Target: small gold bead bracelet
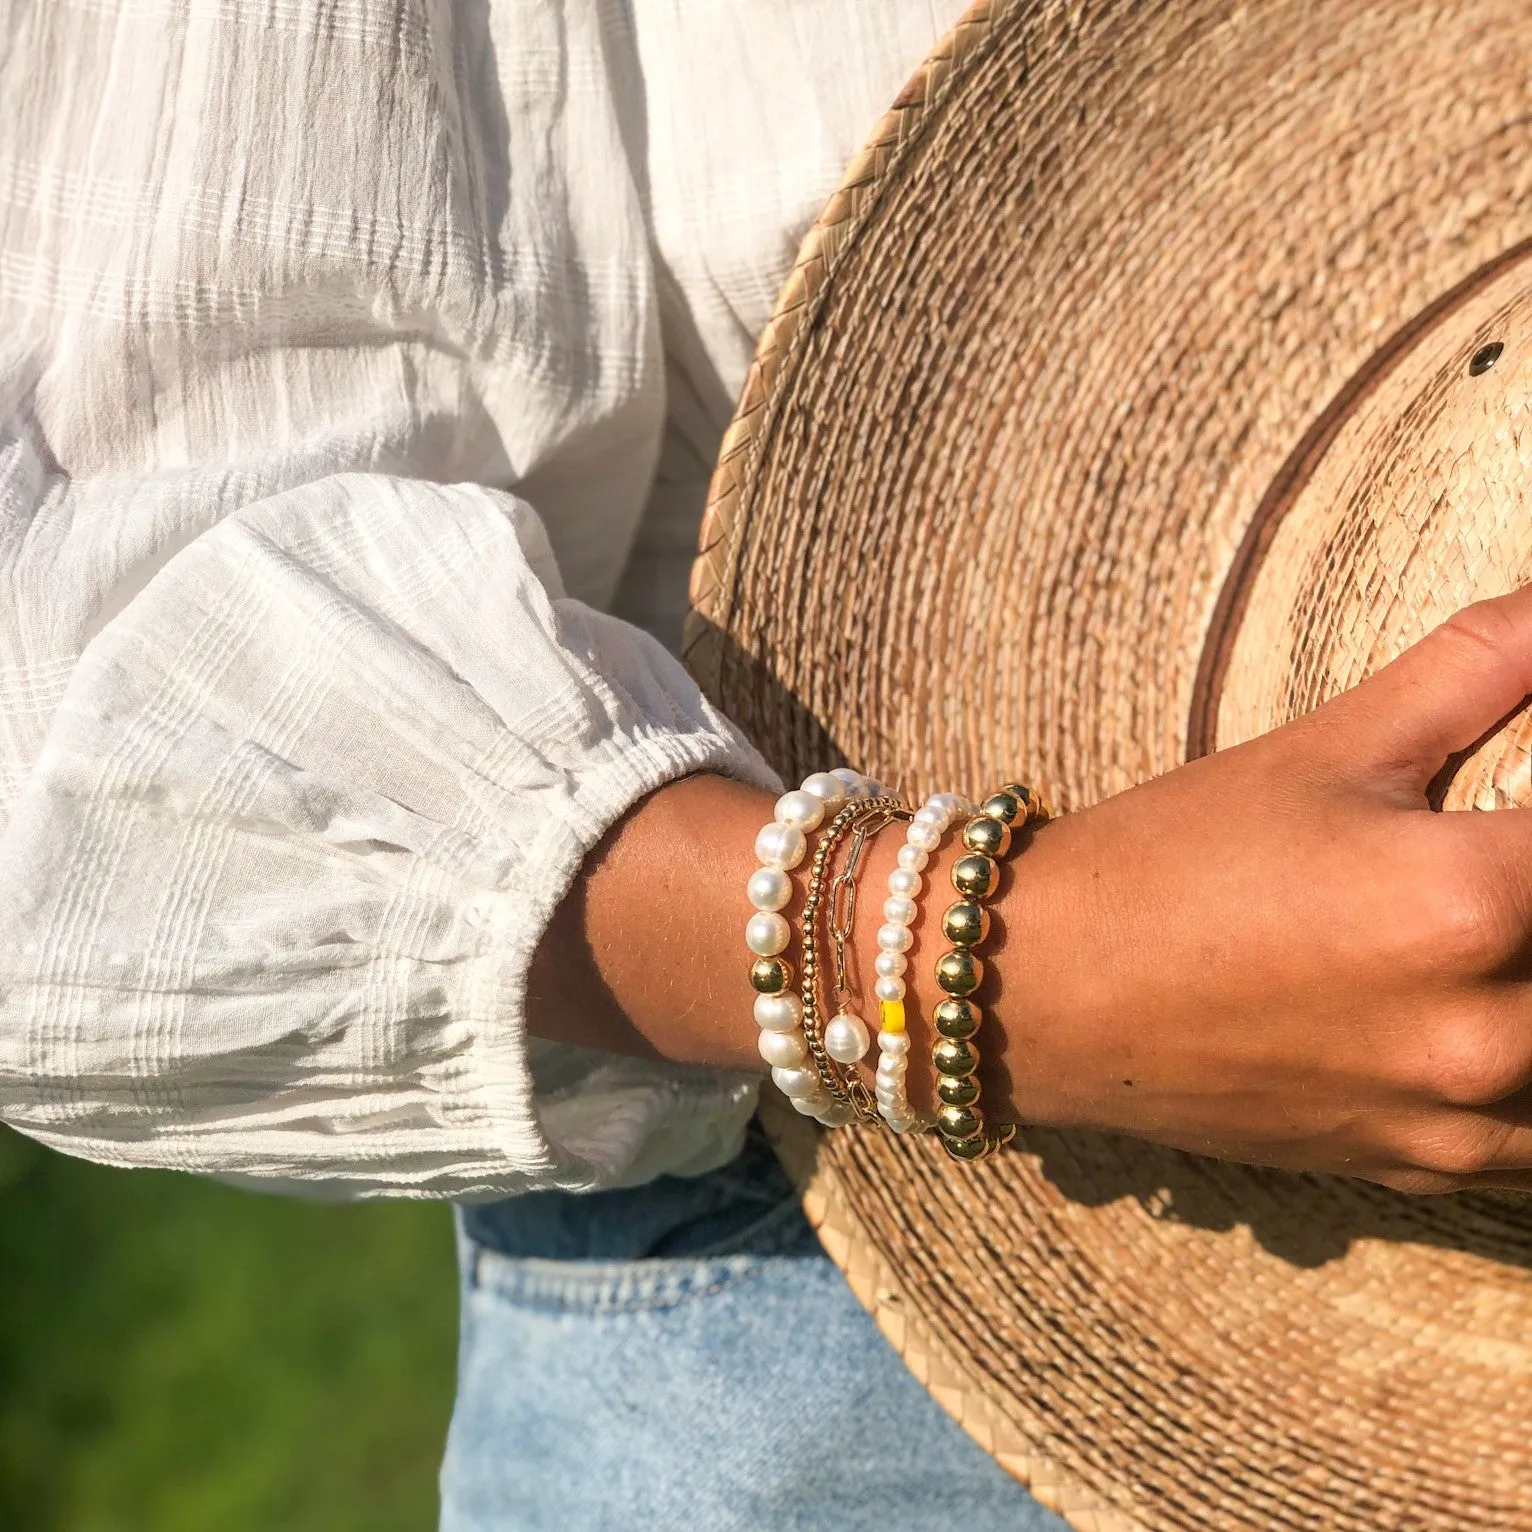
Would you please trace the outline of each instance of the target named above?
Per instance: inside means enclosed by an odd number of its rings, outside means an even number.
[[[835,1101],[850,1109],[858,1120],[876,1122],[879,1116],[872,1094],[854,1070],[841,1071],[826,1049],[820,1006],[819,914],[828,894],[828,935],[833,952],[833,992],[838,1002],[849,1002],[845,950],[855,912],[855,879],[863,850],[869,837],[888,824],[910,816],[899,799],[890,795],[856,800],[840,811],[822,834],[814,853],[802,916],[803,971],[801,993],[802,1024],[805,1041],[822,1084]],[[845,869],[830,880],[831,857],[848,834],[853,840]]]
[[[938,1038],[931,1049],[940,1103],[935,1124],[947,1151],[954,1159],[971,1162],[987,1158],[1015,1136],[1014,1123],[987,1132],[977,1074],[981,1056],[973,1041],[983,1017],[972,997],[982,982],[984,969],[976,950],[989,934],[990,916],[985,904],[999,888],[999,864],[1012,847],[1014,835],[1050,817],[1046,806],[1032,790],[1020,784],[1008,784],[986,797],[961,833],[966,852],[952,865],[951,881],[960,898],[942,914],[942,931],[950,946],[935,962],[936,982],[946,997],[935,1008],[932,1019]]]

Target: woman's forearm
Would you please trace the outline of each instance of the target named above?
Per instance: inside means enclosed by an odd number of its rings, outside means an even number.
[[[675,782],[641,800],[601,841],[553,918],[530,967],[527,1012],[533,1032],[546,1038],[641,1057],[728,1068],[765,1069],[757,1050],[743,933],[750,912],[743,889],[756,864],[752,847],[756,832],[771,815],[775,796],[716,775],[698,775]]]

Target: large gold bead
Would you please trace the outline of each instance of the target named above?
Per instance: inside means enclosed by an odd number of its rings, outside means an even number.
[[[992,857],[1003,856],[1010,847],[1011,833],[1008,823],[985,814],[970,820],[963,830],[963,842],[970,851]]]
[[[941,1137],[940,1140],[953,1158],[971,1162],[982,1161],[992,1157],[1015,1139],[1017,1129],[1015,1124],[1003,1124],[963,1140]]]
[[[1031,788],[1023,784],[1017,783],[1008,783],[1002,785],[997,791],[1015,798],[1023,810],[1030,810],[1037,801],[1036,795]]]
[[[948,907],[942,916],[942,930],[949,942],[960,947],[973,947],[982,941],[988,933],[990,921],[989,913],[975,901],[961,901]]]
[[[983,977],[983,966],[979,959],[970,951],[963,949],[955,949],[942,955],[937,961],[935,967],[936,980],[940,988],[948,994],[964,998],[977,989]]]
[[[1024,814],[1024,803],[1008,790],[1002,789],[987,797],[980,806],[979,812],[983,815],[1000,820],[1008,825],[1013,825],[1019,817]]]
[[[983,1014],[968,998],[950,997],[937,1004],[933,1012],[933,1021],[938,1034],[945,1038],[961,1041],[967,1040],[979,1029]]]
[[[937,1113],[937,1126],[944,1137],[959,1140],[965,1140],[982,1133],[984,1128],[983,1114],[973,1106],[945,1105]]]
[[[975,1076],[961,1077],[938,1076],[937,1085],[937,1093],[944,1104],[955,1106],[969,1106],[978,1101],[981,1093],[980,1083]]]
[[[955,1139],[943,1136],[941,1140],[947,1152],[952,1158],[969,1162],[981,1160],[989,1154],[991,1147],[989,1139],[982,1134],[966,1139]]]
[[[963,1078],[975,1072],[979,1063],[979,1053],[967,1041],[944,1039],[933,1046],[932,1057],[934,1067],[940,1075],[952,1078]]]
[[[958,893],[969,899],[984,899],[995,891],[999,878],[998,864],[987,855],[969,854],[958,859],[952,867],[951,882]]]
[[[760,957],[752,965],[750,971],[750,981],[756,992],[764,994],[778,994],[787,990],[791,984],[793,976],[791,966],[782,957]]]

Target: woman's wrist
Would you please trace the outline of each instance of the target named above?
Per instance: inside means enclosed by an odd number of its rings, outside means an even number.
[[[551,922],[529,973],[528,1016],[534,1034],[627,1055],[763,1072],[743,930],[751,912],[743,893],[756,863],[756,832],[772,815],[776,796],[716,775],[699,775],[668,784],[639,803],[603,838]],[[985,1016],[978,1039],[984,1111],[989,1122],[1059,1121],[1059,1105],[1028,1064],[1040,1016],[1035,957],[1060,901],[1049,890],[1054,879],[1053,824],[1030,831],[1028,845],[1003,863],[1000,889],[988,905],[992,921],[983,945],[984,980],[974,999]],[[935,982],[935,961],[949,946],[941,927],[943,911],[959,897],[951,881],[952,866],[964,853],[957,821],[924,867],[907,964],[905,1014],[910,1041],[907,1092],[911,1106],[928,1113],[938,1107],[931,1057],[934,1007],[945,997]],[[875,1034],[879,1017],[875,967],[888,880],[905,839],[905,824],[895,821],[874,834],[861,861],[848,976],[857,1011]],[[799,930],[806,883],[806,865],[793,870],[794,897],[781,913]],[[875,1045],[859,1067],[871,1089],[879,1054]]]
[[[762,823],[771,818],[776,795],[718,775],[701,774],[674,781],[634,805],[589,855],[581,873],[556,911],[534,957],[528,979],[527,1015],[534,1035],[607,1051],[690,1064],[761,1071],[743,931],[750,912],[743,890],[755,867],[754,840]],[[795,922],[803,895],[798,887],[783,913]]]

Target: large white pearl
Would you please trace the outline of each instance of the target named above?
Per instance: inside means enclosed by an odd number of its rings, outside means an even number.
[[[806,1043],[800,1031],[787,1032],[763,1030],[758,1033],[758,1049],[766,1063],[775,1068],[792,1068],[801,1064],[807,1055]]]
[[[842,808],[846,796],[845,785],[837,778],[829,772],[816,772],[807,777],[799,790],[820,798],[825,807],[825,814],[830,815]]]
[[[745,940],[750,951],[760,956],[774,956],[784,951],[790,939],[791,931],[786,919],[778,913],[761,911],[750,917],[746,925]]]
[[[774,817],[777,823],[788,825],[806,833],[817,829],[823,820],[825,809],[824,801],[813,794],[800,790],[785,793],[776,803]]]
[[[772,1079],[782,1093],[792,1099],[803,1099],[822,1092],[823,1087],[817,1071],[811,1067],[797,1066],[779,1067],[772,1067]]]
[[[886,922],[907,926],[912,923],[916,915],[917,909],[914,900],[898,895],[892,895],[883,903],[883,915]]]
[[[904,1055],[884,1053],[880,1056],[877,1068],[878,1078],[903,1079],[908,1069],[908,1058]]]
[[[922,848],[909,844],[908,840],[900,846],[896,855],[896,860],[899,868],[918,873],[924,870],[929,860],[928,852]]]
[[[913,944],[913,935],[907,926],[889,923],[881,926],[878,931],[876,941],[879,948],[884,951],[907,952]]]
[[[790,992],[778,994],[757,994],[754,1003],[754,1015],[757,1025],[772,1032],[786,1032],[796,1030],[802,1023],[802,1005],[799,996]]]
[[[910,899],[917,897],[923,887],[923,880],[919,872],[901,867],[896,867],[888,876],[888,887],[891,894]]]
[[[908,844],[928,853],[938,848],[941,838],[941,831],[937,826],[916,820],[909,825],[906,834],[906,840]]]
[[[820,1114],[828,1105],[829,1097],[818,1097],[789,1098],[790,1104],[794,1109],[803,1115],[818,1118]]]
[[[910,1051],[910,1040],[907,1033],[895,1033],[881,1030],[878,1037],[878,1047],[887,1060],[902,1060]]]
[[[841,1013],[833,1017],[826,1025],[823,1037],[825,1051],[837,1062],[851,1064],[863,1058],[869,1050],[871,1040],[868,1028],[862,1020],[853,1014]]]
[[[806,851],[806,842],[803,832],[792,826],[779,824],[774,821],[762,827],[755,841],[755,853],[758,860],[767,866],[785,870],[793,869],[802,861]]]
[[[961,794],[953,792],[944,792],[932,796],[928,801],[929,806],[942,808],[949,816],[949,820],[967,811],[970,806],[969,801]]]
[[[940,830],[945,830],[950,822],[950,816],[943,810],[928,803],[915,813],[912,823],[931,825]]]
[[[875,971],[878,977],[901,977],[908,967],[908,958],[905,953],[880,950],[875,960]]]
[[[906,992],[906,985],[904,979],[897,977],[878,977],[873,990],[879,1001],[891,1003],[904,1000]]]
[[[777,867],[768,866],[757,869],[747,882],[747,895],[751,904],[758,910],[775,911],[782,909],[791,899],[793,890],[792,881],[786,872]]]

